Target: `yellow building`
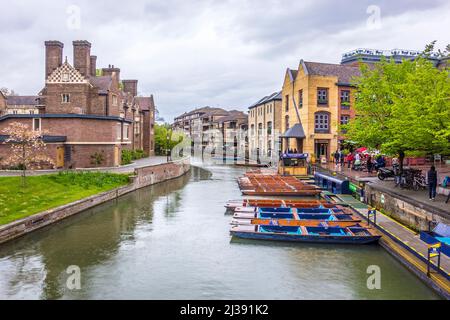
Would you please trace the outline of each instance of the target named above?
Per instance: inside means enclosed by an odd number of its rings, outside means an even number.
[[[359,67],[352,65],[329,64],[325,63],[308,62],[301,60],[297,70],[287,69],[282,90],[282,111],[281,122],[284,135],[288,135],[289,139],[283,139],[283,151],[290,149],[297,149],[298,153],[308,153],[310,157],[317,159],[323,158],[330,159],[332,154],[339,148],[340,139],[338,130],[339,124],[348,122],[350,118],[354,116],[354,88],[351,84],[353,77],[360,76]]]
[[[248,129],[249,151],[252,159],[256,159],[258,152],[261,159],[271,161],[278,157],[278,152],[279,136],[281,132],[281,92],[276,92],[261,99],[250,107],[248,111]]]

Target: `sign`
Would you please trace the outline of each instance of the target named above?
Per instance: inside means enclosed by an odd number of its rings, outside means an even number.
[[[282,158],[286,158],[301,159],[306,159],[308,157],[308,153],[300,153],[294,154],[284,153],[283,155],[282,153]]]
[[[383,205],[385,202],[385,198],[384,194],[381,194],[380,201]]]
[[[357,191],[357,186],[355,184],[351,183],[349,183],[349,189],[352,193],[356,193]]]

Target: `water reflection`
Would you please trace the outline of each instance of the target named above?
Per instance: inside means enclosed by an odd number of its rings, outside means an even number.
[[[212,165],[208,170],[194,167],[188,175],[132,193],[0,247],[0,298],[59,299],[273,299],[361,298],[437,298],[434,294],[378,246],[334,246],[230,240],[229,231],[230,216],[224,215],[224,201],[241,197],[235,180],[244,169]],[[382,291],[369,291],[366,285],[367,267],[372,263],[382,268]],[[65,286],[67,275],[65,271],[69,265],[78,265],[81,270],[81,290],[69,291]]]

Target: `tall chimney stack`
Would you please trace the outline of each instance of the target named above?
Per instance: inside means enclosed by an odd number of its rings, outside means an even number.
[[[45,78],[47,79],[50,74],[56,69],[62,65],[63,59],[63,48],[64,46],[62,42],[58,41],[45,41],[46,53],[46,58],[45,65],[46,71]]]
[[[86,79],[90,75],[91,71],[90,64],[91,60],[90,55],[91,44],[85,40],[78,40],[73,42],[73,51],[74,59],[73,57],[74,68],[77,69]]]
[[[137,86],[138,80],[124,80],[122,81],[123,85],[123,88],[124,92],[130,93],[133,97],[136,97],[137,95]]]
[[[93,55],[91,56],[90,57],[90,75],[92,76],[96,76],[96,66],[97,56]]]
[[[115,66],[113,65],[108,65],[108,68],[103,68],[102,70],[102,74],[105,76],[112,76],[113,73],[115,73],[116,77],[118,82],[120,82],[120,68],[113,67]]]

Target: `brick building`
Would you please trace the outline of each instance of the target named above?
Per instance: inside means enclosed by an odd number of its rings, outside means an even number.
[[[339,124],[347,123],[355,115],[354,102],[356,89],[352,84],[352,78],[360,76],[359,66],[301,61],[297,70],[287,69],[282,90],[282,114],[281,119],[283,136],[286,137],[282,148],[287,149],[286,139],[289,143],[289,147],[310,155],[318,159],[322,157],[331,158],[331,154],[340,147],[340,141]]]
[[[63,43],[56,41],[45,41],[45,86],[37,96],[30,97],[10,96],[0,96],[0,131],[14,121],[27,124],[34,130],[46,130],[44,140],[47,144],[47,151],[58,167],[65,168],[104,166],[120,166],[122,150],[143,150],[148,155],[154,155],[154,125],[155,107],[153,97],[138,97],[137,90],[138,80],[120,80],[120,69],[111,65],[102,69],[97,69],[95,56],[91,54],[91,44],[87,41],[73,41],[73,67],[67,60],[63,61]],[[10,147],[4,143],[0,143],[0,157],[5,155]],[[6,136],[0,136],[0,142],[5,140]]]

